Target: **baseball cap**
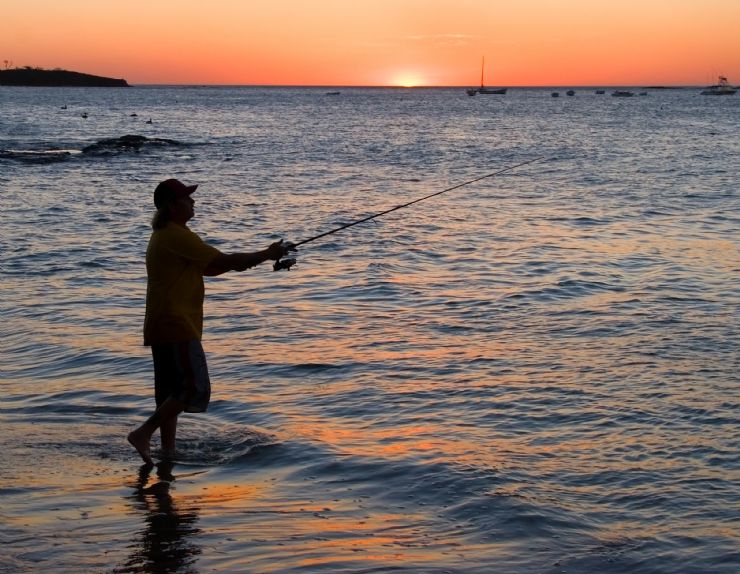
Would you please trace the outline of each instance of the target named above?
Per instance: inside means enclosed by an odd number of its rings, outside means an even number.
[[[176,179],[168,179],[158,184],[154,192],[154,203],[157,209],[160,209],[172,200],[177,198],[189,196],[195,191],[198,185],[192,185],[188,186]]]

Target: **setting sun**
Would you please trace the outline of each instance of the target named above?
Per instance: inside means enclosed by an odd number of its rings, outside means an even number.
[[[393,86],[409,88],[423,86],[427,84],[419,75],[411,74],[397,75],[389,84]]]

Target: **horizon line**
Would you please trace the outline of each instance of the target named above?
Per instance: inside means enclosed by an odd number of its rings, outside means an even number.
[[[355,88],[372,89],[399,89],[403,90],[426,89],[462,89],[479,87],[470,84],[448,85],[430,85],[404,86],[388,84],[297,84],[264,84],[236,83],[232,84],[226,83],[158,83],[137,82],[129,83],[129,87],[144,87],[148,86],[157,87],[227,87],[272,88],[305,88],[328,89],[351,89]],[[680,89],[703,88],[706,84],[593,84],[521,85],[497,85],[485,86],[489,88],[528,89],[582,88],[580,89],[623,88],[627,87],[649,89]]]

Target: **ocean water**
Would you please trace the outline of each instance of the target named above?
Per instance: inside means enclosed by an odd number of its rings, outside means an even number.
[[[248,573],[734,573],[740,570],[738,419],[740,292],[740,97],[705,98],[695,90],[650,90],[645,97],[615,98],[579,88],[574,97],[551,98],[548,90],[511,89],[507,95],[467,97],[462,89],[345,89],[333,96],[318,88],[139,87],[125,89],[7,88],[0,88],[0,313],[2,392],[0,416],[0,572]],[[276,274],[268,265],[207,280],[204,337],[214,395],[207,414],[181,416],[177,460],[147,471],[124,438],[153,408],[151,359],[141,340],[146,277],[144,265],[153,187],[168,176],[199,184],[192,228],[223,251],[257,250],[280,237],[297,242],[360,218],[537,157],[541,159],[302,246],[294,269]],[[145,136],[126,148],[105,141],[126,135]]]

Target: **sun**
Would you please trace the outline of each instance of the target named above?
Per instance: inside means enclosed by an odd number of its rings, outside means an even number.
[[[417,87],[425,85],[425,81],[420,75],[414,74],[398,74],[391,83],[391,85],[399,87],[410,88]]]

